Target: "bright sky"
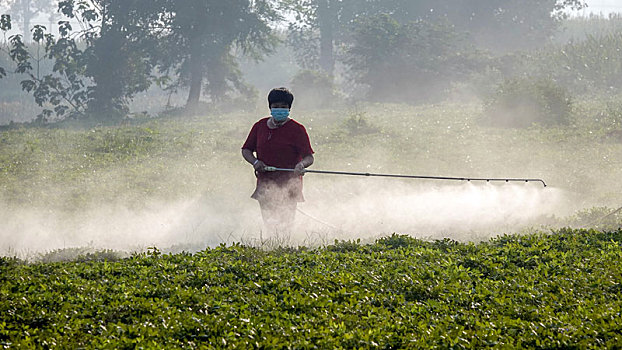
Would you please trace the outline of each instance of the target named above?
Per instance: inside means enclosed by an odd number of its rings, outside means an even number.
[[[588,5],[588,8],[578,12],[577,15],[587,15],[591,13],[597,14],[601,14],[607,15],[615,12],[622,13],[622,0],[585,0]]]

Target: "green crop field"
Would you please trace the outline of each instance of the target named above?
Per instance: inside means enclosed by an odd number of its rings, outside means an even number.
[[[261,237],[259,209],[249,197],[254,185],[254,175],[239,153],[249,128],[262,113],[248,113],[136,119],[116,126],[66,124],[54,126],[8,126],[0,131],[0,239],[0,346],[7,348],[245,348],[621,348],[621,214],[613,211],[621,205],[622,145],[616,96],[603,100],[581,100],[574,105],[572,122],[566,126],[507,129],[485,126],[480,105],[446,103],[416,107],[393,104],[370,104],[336,110],[294,111],[294,117],[306,126],[316,153],[315,169],[449,176],[534,177],[546,179],[547,189],[536,183],[500,185],[422,181],[384,181],[305,175],[305,210],[341,229],[328,233],[309,230],[312,220],[302,217],[291,237]],[[430,219],[425,207],[450,208]],[[479,205],[494,196],[490,206]]]
[[[477,244],[447,240],[427,242],[396,234],[367,245],[344,241],[316,249],[279,248],[268,251],[237,245],[220,247],[191,254],[163,255],[154,250],[117,261],[104,253],[83,255],[73,262],[25,264],[8,258],[0,259],[0,345],[9,348],[340,348],[615,348],[622,346],[622,249],[622,231],[610,232],[562,230],[549,234],[501,237]]]

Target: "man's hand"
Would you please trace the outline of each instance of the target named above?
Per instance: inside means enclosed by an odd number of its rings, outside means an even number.
[[[294,169],[294,173],[299,176],[303,176],[305,172],[305,168],[303,162],[298,162],[300,163],[297,163]]]
[[[256,172],[262,173],[266,171],[265,170],[266,165],[263,161],[259,160],[258,160],[253,166]]]

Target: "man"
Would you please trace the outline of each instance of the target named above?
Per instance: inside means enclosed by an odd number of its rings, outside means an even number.
[[[264,222],[269,229],[287,228],[294,222],[297,203],[304,201],[302,190],[302,178],[305,168],[313,164],[314,158],[308,135],[304,126],[289,117],[294,96],[287,88],[277,88],[270,91],[268,98],[268,102],[271,113],[270,117],[263,118],[254,124],[242,148],[242,155],[247,162],[253,165],[257,179],[256,189],[251,197],[258,200]],[[294,172],[276,171],[266,171],[266,167],[294,169]]]

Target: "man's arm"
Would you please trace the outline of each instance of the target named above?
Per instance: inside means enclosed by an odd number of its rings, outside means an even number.
[[[297,175],[304,175],[304,169],[310,166],[314,163],[314,157],[312,154],[308,154],[310,155],[305,156],[296,166],[294,170]]]
[[[242,155],[244,159],[254,167],[255,171],[260,172],[264,172],[264,168],[266,167],[266,164],[262,161],[258,159],[254,156],[254,152],[249,149],[242,149]]]

